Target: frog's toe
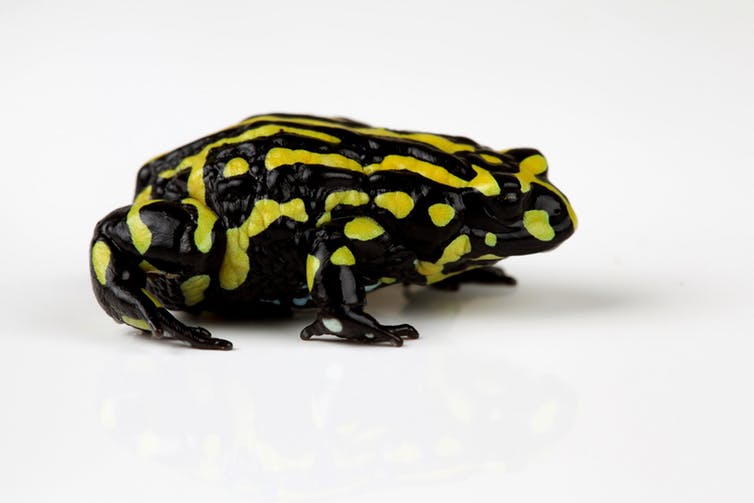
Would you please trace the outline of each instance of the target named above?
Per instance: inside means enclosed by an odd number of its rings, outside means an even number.
[[[310,340],[312,337],[324,335],[324,333],[321,329],[317,320],[303,329],[300,334],[300,338],[303,340]]]
[[[206,329],[199,327],[188,327],[188,333],[181,338],[189,343],[192,347],[202,349],[232,350],[233,346],[231,342],[223,339],[212,337],[210,333]]]
[[[180,322],[167,313],[160,312],[159,318],[159,322],[154,322],[153,336],[157,338],[170,337],[188,343],[192,348],[203,349],[232,350],[233,346],[231,342],[223,339],[212,337],[210,332],[202,327],[188,326]]]
[[[388,331],[392,334],[404,339],[418,339],[419,335],[418,331],[412,326],[408,324],[400,324],[398,325],[383,326],[382,328]]]

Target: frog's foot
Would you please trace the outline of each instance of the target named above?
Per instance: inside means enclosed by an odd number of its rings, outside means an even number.
[[[501,268],[490,266],[468,270],[432,284],[431,287],[442,290],[457,291],[462,283],[466,283],[489,284],[514,286],[517,282],[513,277],[506,275]]]
[[[418,339],[419,333],[409,324],[389,325],[383,325],[379,323],[372,317],[359,309],[346,309],[338,315],[324,311],[320,311],[316,321],[303,329],[300,336],[303,340],[308,340],[313,337],[329,334],[352,341],[371,344],[386,342],[398,347],[403,345],[403,339]]]
[[[151,330],[152,335],[156,338],[170,338],[188,343],[192,348],[203,349],[231,350],[233,346],[231,342],[223,339],[212,337],[209,331],[201,327],[188,326],[179,321],[165,309],[156,309],[152,315],[147,317],[147,322]]]

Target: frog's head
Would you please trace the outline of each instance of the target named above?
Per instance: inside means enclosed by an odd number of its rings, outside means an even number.
[[[505,152],[503,156],[511,161],[505,165],[507,169],[495,172],[494,176],[500,188],[500,194],[491,198],[487,198],[485,209],[487,225],[482,226],[496,237],[488,240],[493,243],[494,254],[504,256],[530,254],[555,248],[573,234],[577,224],[576,216],[568,200],[547,178],[547,161],[538,151],[531,149],[516,149]]]

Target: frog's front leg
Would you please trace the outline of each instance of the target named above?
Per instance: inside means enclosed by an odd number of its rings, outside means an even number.
[[[189,278],[181,284],[181,291],[185,290],[186,296],[176,307],[189,307],[200,304],[203,293],[211,280],[207,272],[218,259],[212,245],[217,237],[213,229],[216,217],[196,201],[185,200],[181,202],[151,201],[116,210],[99,222],[95,229],[91,250],[91,275],[95,295],[100,305],[114,320],[151,333],[156,337],[171,337],[189,343],[192,347],[206,349],[232,349],[232,344],[228,341],[212,337],[208,331],[200,327],[190,327],[177,320],[164,306],[154,293],[148,290],[148,274],[156,274],[171,278]]]
[[[409,339],[418,338],[418,332],[409,324],[391,325],[383,325],[363,310],[365,303],[365,294],[364,281],[358,273],[358,257],[354,255],[352,243],[339,231],[323,228],[314,240],[311,253],[307,257],[306,269],[307,283],[312,298],[319,308],[316,320],[301,331],[301,339],[308,340],[315,336],[330,334],[350,340],[366,343],[388,342],[396,346],[402,346],[404,338]]]

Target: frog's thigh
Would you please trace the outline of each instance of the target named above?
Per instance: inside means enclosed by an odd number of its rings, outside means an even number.
[[[371,316],[363,311],[365,300],[365,288],[364,281],[358,273],[359,259],[354,253],[353,241],[346,235],[347,230],[323,228],[317,235],[307,259],[306,268],[307,285],[313,300],[320,309],[316,321],[304,329],[301,334],[302,339],[309,339],[314,336],[329,334],[362,342],[390,342],[396,345],[402,345],[402,338],[416,338],[419,334],[409,325],[384,326],[379,323]]]
[[[190,278],[192,288],[186,290],[185,305],[198,304],[209,282],[202,277],[213,262],[218,260],[212,246],[214,220],[209,224],[206,215],[202,217],[199,210],[191,210],[194,204],[157,201],[117,209],[97,224],[92,243],[90,265],[95,294],[100,305],[115,320],[158,335],[166,334],[185,341],[196,347],[230,349],[230,342],[212,338],[206,330],[196,327],[187,327],[174,318],[164,307],[158,296],[147,289],[147,274],[157,270],[153,262],[165,268],[158,273],[171,274],[179,272],[183,275],[195,273]],[[200,251],[200,246],[207,247],[207,254]],[[210,238],[209,246],[205,240],[208,234]]]

